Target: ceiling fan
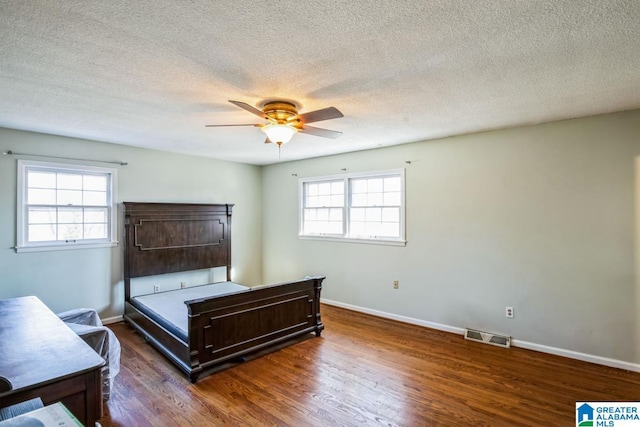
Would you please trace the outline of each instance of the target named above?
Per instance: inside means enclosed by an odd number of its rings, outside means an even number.
[[[268,123],[260,124],[237,124],[215,125],[204,125],[208,127],[239,126],[252,126],[260,128],[267,136],[265,143],[274,143],[280,146],[290,141],[293,136],[298,132],[304,133],[316,136],[335,139],[342,135],[342,132],[309,126],[306,124],[309,123],[343,117],[342,113],[334,107],[330,107],[302,114],[298,114],[296,105],[289,101],[277,100],[267,101],[260,110],[244,102],[228,100],[233,104],[254,114],[259,117],[268,121]]]

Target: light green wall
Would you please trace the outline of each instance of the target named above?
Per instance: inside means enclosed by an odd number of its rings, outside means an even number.
[[[469,135],[264,167],[254,166],[0,128],[0,149],[51,155],[125,161],[130,164],[119,169],[118,201],[236,203],[233,221],[234,280],[251,285],[288,280],[310,274],[326,274],[323,299],[456,327],[472,327],[508,334],[519,340],[640,364],[640,287],[638,283],[640,227],[637,212],[640,206],[640,111],[621,113]],[[0,222],[6,225],[0,232],[0,298],[36,294],[55,311],[85,306],[97,308],[103,318],[122,315],[122,246],[116,248],[15,254],[16,158],[0,155]],[[344,167],[350,172],[390,169],[406,167],[407,207],[407,247],[298,240],[297,177],[339,174]],[[515,319],[504,318],[505,305],[515,306]],[[162,284],[179,286],[180,279],[168,274]],[[400,280],[400,289],[392,290],[392,280]]]
[[[128,162],[128,166],[118,166],[118,202],[128,201],[212,203],[234,203],[232,259],[234,280],[250,285],[260,284],[262,271],[261,258],[261,169],[255,166],[96,142],[0,128],[0,150],[102,160],[116,160]],[[0,299],[28,295],[37,295],[56,312],[74,308],[95,307],[103,318],[118,316],[123,313],[122,258],[122,244],[112,249],[71,250],[17,254],[12,248],[15,244],[16,208],[16,157],[0,155],[0,223],[4,225],[0,234]],[[181,278],[168,274],[161,282],[164,289],[173,283],[178,288]]]
[[[509,334],[519,340],[640,364],[640,352],[635,244],[636,156],[640,155],[640,110],[622,113],[509,129],[269,166],[263,169],[263,263],[266,283],[309,274],[327,275],[322,298],[373,310],[461,328],[469,327]],[[344,167],[350,172],[391,169],[406,167],[406,247],[298,240],[298,177],[340,174]],[[504,307],[514,306],[515,318],[505,319]],[[399,280],[400,289],[392,289],[392,280]]]

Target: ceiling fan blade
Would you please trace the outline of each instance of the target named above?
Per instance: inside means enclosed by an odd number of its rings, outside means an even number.
[[[266,138],[264,143],[267,144],[272,143],[272,141],[270,141],[270,139],[268,137]]]
[[[237,101],[229,100],[229,102],[254,114],[264,119],[268,119],[268,118],[264,112],[250,105],[243,102]]]
[[[258,124],[220,124],[218,125],[205,125],[205,127],[220,127],[239,126],[248,126],[259,127],[264,125]]]
[[[326,120],[343,117],[343,114],[339,110],[334,107],[328,107],[323,109],[310,112],[298,115],[295,119],[299,120],[303,123],[308,123]]]
[[[305,133],[312,135],[317,136],[328,138],[335,139],[341,136],[343,132],[336,131],[320,128],[304,125],[300,132]]]

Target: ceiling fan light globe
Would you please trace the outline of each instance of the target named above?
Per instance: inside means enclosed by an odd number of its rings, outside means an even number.
[[[282,144],[286,143],[290,141],[294,134],[298,132],[298,129],[292,126],[287,125],[283,124],[270,124],[265,126],[260,129],[266,134],[270,141],[278,144]]]

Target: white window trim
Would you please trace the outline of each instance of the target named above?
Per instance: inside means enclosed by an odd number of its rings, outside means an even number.
[[[405,224],[406,220],[405,211],[406,198],[405,183],[405,168],[368,172],[352,173],[317,177],[301,178],[298,179],[298,198],[299,202],[298,209],[298,237],[302,240],[309,240],[343,242],[397,246],[406,246]],[[350,191],[349,180],[355,178],[376,177],[386,175],[400,175],[401,179],[401,189],[402,197],[400,211],[400,238],[395,239],[387,238],[381,238],[369,239],[348,237],[348,216]],[[304,185],[305,183],[330,181],[333,180],[344,180],[345,184],[345,189],[343,209],[343,220],[345,235],[325,234],[327,235],[315,235],[303,234]]]
[[[17,222],[15,251],[19,253],[24,252],[32,252],[47,251],[112,247],[117,246],[118,225],[117,220],[118,215],[117,202],[117,169],[101,167],[72,164],[45,162],[18,159],[17,164],[17,210],[16,214]],[[109,204],[111,212],[109,225],[110,231],[108,239],[99,241],[90,240],[69,242],[45,242],[29,243],[26,234],[27,227],[26,190],[25,184],[26,170],[30,167],[41,167],[62,170],[79,173],[84,172],[93,172],[110,174]]]

